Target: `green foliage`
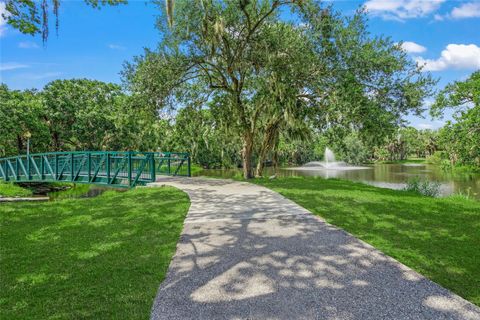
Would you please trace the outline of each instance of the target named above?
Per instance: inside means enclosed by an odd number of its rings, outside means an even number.
[[[19,186],[13,183],[7,182],[2,181],[4,180],[0,180],[0,197],[27,197],[32,195],[32,194],[31,190],[26,189]]]
[[[176,116],[172,134],[172,141],[175,146],[175,150],[190,152],[193,160],[201,166],[205,168],[224,168],[235,167],[241,161],[237,150],[240,143],[239,139],[215,120],[210,109],[198,109],[192,106],[188,106],[180,110]]]
[[[417,176],[414,177],[409,179],[408,178],[407,184],[405,188],[406,191],[409,191],[417,193],[426,196],[433,197],[437,197],[439,194],[440,183],[436,182],[431,182],[426,180],[422,180]]]
[[[472,106],[480,107],[480,70],[471,74],[469,78],[464,81],[456,81],[446,86],[437,96],[435,102],[431,108],[430,112],[432,116],[439,117],[442,115],[442,111],[447,108],[454,108],[462,110],[465,110]]]
[[[49,136],[47,124],[42,120],[45,116],[45,109],[38,92],[31,90],[20,91],[14,90],[9,90],[6,85],[0,84],[0,157],[25,152],[28,138],[30,136],[32,141],[31,150],[40,152],[45,151],[48,147],[48,138]]]
[[[413,155],[418,158],[424,158],[433,155],[439,147],[439,142],[438,131],[426,130],[418,130],[412,127],[400,127],[391,135],[386,137],[384,145],[374,149],[374,159],[382,161],[402,161]]]
[[[342,150],[340,152],[341,159],[348,163],[353,164],[359,164],[367,162],[370,154],[368,148],[364,145],[362,141],[357,134],[353,133],[346,137],[344,141]]]
[[[469,165],[480,167],[480,104],[453,116],[457,122],[453,123],[449,121],[440,131],[440,142],[447,153],[452,164]]]
[[[65,200],[38,204],[21,203],[0,205],[0,268],[1,272],[0,291],[0,319],[57,319],[61,318],[88,319],[145,319],[149,317],[153,300],[160,284],[164,278],[175,249],[189,205],[188,195],[174,188],[140,188],[120,193],[111,191],[94,198]]]
[[[70,149],[85,150],[104,150],[109,140],[113,138],[114,118],[116,114],[116,98],[122,95],[121,88],[116,85],[93,80],[81,79],[74,79],[72,80],[56,80],[46,85],[42,93],[42,97],[44,101],[46,113],[46,118],[52,138],[54,150],[66,150]]]
[[[241,151],[245,177],[251,177],[254,158],[257,163],[257,175],[261,174],[262,167],[269,157],[277,164],[282,153],[280,145],[294,147],[299,142],[307,143],[317,131],[330,133],[329,140],[342,141],[353,129],[366,146],[378,145],[385,135],[393,131],[400,120],[401,115],[420,112],[423,98],[429,94],[433,79],[421,72],[401,48],[389,39],[370,36],[367,29],[365,12],[359,11],[352,17],[345,17],[314,1],[289,1],[283,2],[262,0],[249,2],[228,2],[214,1],[206,2],[176,1],[174,14],[162,6],[163,14],[158,21],[158,27],[164,36],[156,52],[148,50],[124,68],[124,79],[129,91],[143,95],[154,110],[186,107],[211,108],[214,122],[241,140],[236,151]],[[281,10],[291,10],[296,19],[285,21],[281,19]]]
[[[480,269],[478,268],[480,235],[478,231],[480,218],[480,202],[457,196],[442,198],[424,197],[411,192],[379,188],[359,183],[342,180],[305,177],[296,178],[260,179],[254,181],[281,193],[281,194],[337,226],[372,245],[397,260],[475,304],[480,305]]]
[[[173,147],[167,138],[172,130],[169,121],[163,120],[157,115],[152,112],[142,99],[124,94],[119,85],[84,79],[74,79],[70,80],[58,80],[48,83],[43,90],[39,92],[27,90],[22,92],[10,90],[4,85],[0,86],[0,157],[26,153],[27,137],[31,137],[30,152],[81,150],[127,150],[164,151]]]
[[[432,109],[432,114],[437,115],[446,108],[456,108],[454,116],[455,122],[453,123],[449,121],[440,131],[440,135],[439,139],[443,147],[449,156],[449,159],[452,165],[470,165],[480,167],[480,71],[475,71],[466,81],[457,82],[447,85],[445,89],[440,92]]]
[[[431,155],[426,158],[426,162],[430,164],[434,164],[438,165],[442,164],[445,160],[448,160],[448,156],[446,152],[444,151],[436,151]]]

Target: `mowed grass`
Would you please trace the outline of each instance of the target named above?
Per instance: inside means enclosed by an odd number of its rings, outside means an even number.
[[[310,177],[294,177],[270,180],[262,179],[254,181],[278,192],[331,223],[347,231],[422,274],[475,304],[480,306],[480,202],[459,196],[444,198],[430,198],[403,191],[396,191],[343,180],[314,178]]]
[[[176,189],[175,188],[140,188],[126,192],[109,191],[95,198],[66,200],[44,203],[24,203],[0,204],[0,319],[148,319],[156,292],[164,277],[177,243],[189,205],[188,195]]]
[[[0,197],[27,197],[32,195],[32,191],[21,187],[13,183],[7,182],[0,180]]]

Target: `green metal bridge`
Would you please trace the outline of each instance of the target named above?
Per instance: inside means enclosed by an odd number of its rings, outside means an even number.
[[[5,181],[22,182],[68,182],[107,185],[119,187],[132,187],[155,181],[158,175],[179,176],[191,176],[191,161],[188,153],[163,152],[136,152],[130,151],[126,152],[108,151],[77,151],[75,152],[55,152],[24,155],[6,158],[0,158],[0,178]]]

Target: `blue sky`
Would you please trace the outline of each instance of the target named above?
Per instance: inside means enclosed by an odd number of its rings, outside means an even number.
[[[142,53],[144,47],[154,48],[160,37],[154,26],[157,10],[154,5],[143,1],[129,1],[128,5],[104,8],[100,10],[89,8],[81,1],[65,1],[61,1],[59,36],[55,36],[54,25],[50,27],[52,31],[47,44],[43,46],[40,38],[23,35],[7,26],[0,19],[0,82],[4,82],[12,89],[41,88],[50,81],[61,78],[88,78],[119,83],[122,64],[134,56]],[[425,65],[427,69],[440,80],[438,87],[441,88],[451,81],[464,79],[474,71],[480,69],[480,0],[460,1],[432,0],[371,0],[367,1],[333,1],[335,7],[346,14],[350,14],[362,3],[366,5],[369,11],[371,33],[388,35],[395,41],[406,41],[405,48],[414,59]],[[443,121],[408,116],[407,120],[416,128],[437,128],[442,125]],[[444,120],[451,119],[451,113],[447,112]],[[0,0],[0,11],[4,11],[4,5]]]

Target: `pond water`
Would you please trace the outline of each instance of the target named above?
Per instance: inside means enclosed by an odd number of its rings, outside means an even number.
[[[427,164],[407,163],[403,164],[382,164],[364,165],[363,169],[349,170],[340,170],[320,168],[308,168],[304,167],[300,168],[284,168],[280,169],[279,176],[317,176],[325,178],[337,178],[363,182],[369,184],[381,187],[395,189],[404,189],[409,178],[418,176],[419,178],[430,181],[436,181],[440,183],[440,195],[445,196],[457,193],[467,194],[474,198],[480,199],[480,174],[470,173],[454,174],[450,172],[442,170],[439,166]],[[206,169],[194,174],[198,176],[215,176],[227,178],[231,178],[242,173],[239,169],[220,170]],[[273,174],[272,168],[267,168],[265,175],[268,176]]]

